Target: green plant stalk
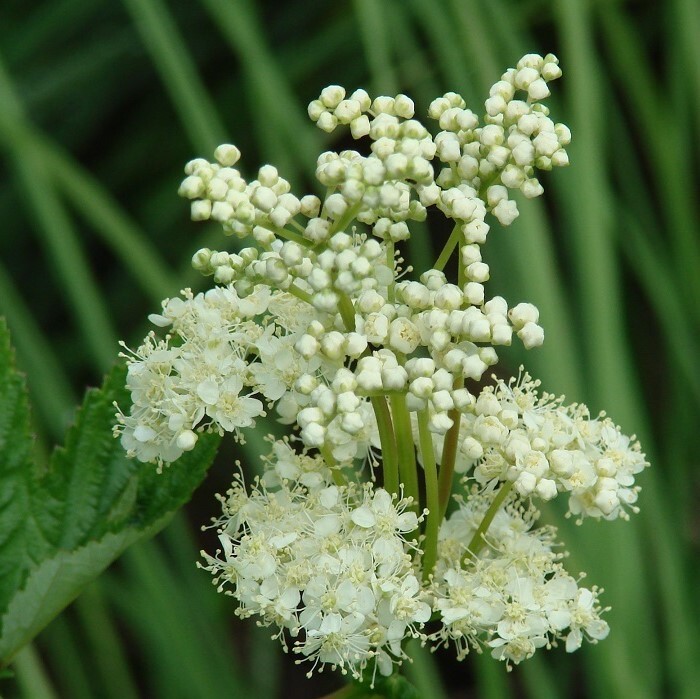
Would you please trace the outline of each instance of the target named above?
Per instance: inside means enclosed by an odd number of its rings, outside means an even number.
[[[423,565],[423,579],[427,582],[431,575],[437,559],[437,551],[438,535],[441,518],[439,502],[437,467],[433,447],[433,443],[428,424],[428,410],[425,408],[417,412],[419,431],[419,440],[425,477],[426,501],[428,512],[425,528],[425,535]]]
[[[301,300],[306,302],[312,305],[312,299],[311,295],[307,292],[298,287],[294,284],[292,284],[285,290],[289,293],[293,295]]]
[[[338,307],[343,321],[348,332],[353,332],[355,329],[355,312],[353,304],[350,298],[346,295],[342,293],[339,293]]]
[[[396,438],[388,404],[384,395],[370,398],[377,422],[381,443],[383,478],[383,487],[391,494],[399,494],[399,463]]]
[[[446,265],[461,237],[461,229],[460,225],[455,225],[446,243],[432,268],[442,271]]]
[[[441,520],[445,516],[452,489],[452,485],[460,427],[461,415],[457,409],[452,409],[448,414],[449,418],[453,421],[453,425],[448,431],[445,437],[442,454],[439,473],[438,486],[440,513]]]
[[[17,655],[13,664],[18,684],[22,688],[23,696],[35,699],[58,699],[58,695],[52,686],[38,654],[32,644],[27,644]]]
[[[301,232],[292,231],[287,228],[273,225],[270,222],[266,227],[273,231],[278,237],[295,242],[305,248],[309,249],[313,247],[313,245],[303,234],[303,227]],[[297,222],[291,221],[292,224]]]
[[[467,284],[466,271],[466,267],[464,263],[462,255],[458,253],[458,263],[457,268],[458,266],[457,277],[458,275],[457,283],[460,289],[464,289],[466,282]]]
[[[404,496],[413,498],[414,504],[411,509],[419,510],[419,493],[416,455],[413,441],[411,421],[404,394],[396,394],[389,397],[397,438],[398,465],[400,480],[404,489]]]
[[[343,474],[336,468],[337,462],[328,444],[324,444],[319,450],[326,463],[331,469],[332,476],[335,483],[337,486],[347,485],[347,481]]]
[[[386,254],[386,262],[388,267],[393,270],[395,262],[395,246],[393,241],[387,239],[386,243],[387,247]],[[391,282],[388,288],[388,301],[393,304],[395,301],[395,280]]]
[[[484,536],[497,512],[513,488],[513,482],[507,481],[501,487],[493,501],[486,512],[480,524],[469,543],[467,553],[465,557],[465,562],[476,557],[485,544],[485,540]]]
[[[399,473],[397,444],[390,410],[384,395],[370,397],[376,419],[381,443],[382,459],[383,485],[386,490],[394,495],[399,493]],[[341,316],[348,331],[353,331],[355,327],[355,314],[352,302],[346,295],[341,293],[339,297],[338,305]]]
[[[362,204],[362,200],[350,206],[340,218],[331,225],[329,233],[329,237],[331,237],[338,232],[344,232],[360,211]]]

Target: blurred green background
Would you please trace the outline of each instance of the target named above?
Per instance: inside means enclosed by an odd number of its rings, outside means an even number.
[[[700,683],[700,636],[698,632],[698,404],[700,400],[700,241],[697,191],[700,120],[700,4],[693,0],[634,2],[570,0],[358,0],[354,2],[215,0],[4,0],[0,1],[0,313],[7,317],[32,394],[39,459],[60,440],[86,385],[97,385],[118,351],[118,337],[135,346],[146,332],[146,315],[184,286],[204,286],[188,266],[193,251],[205,245],[224,246],[217,230],[189,222],[187,204],[175,195],[185,161],[197,155],[210,158],[218,142],[234,142],[243,150],[242,170],[252,175],[262,162],[273,162],[300,194],[312,191],[316,154],[335,143],[307,120],[304,107],[329,82],[387,94],[409,93],[423,115],[431,99],[447,90],[459,91],[478,112],[490,85],[525,52],[557,53],[565,75],[554,87],[553,117],[573,130],[570,168],[543,177],[546,195],[521,207],[522,215],[510,229],[494,228],[484,252],[494,274],[489,293],[537,303],[548,338],[543,348],[525,356],[515,348],[502,353],[503,373],[515,371],[522,360],[550,391],[608,412],[627,432],[637,432],[654,467],[642,475],[641,515],[628,522],[573,526],[558,516],[572,571],[588,570],[587,584],[603,585],[612,632],[607,641],[568,657],[562,649],[538,655],[508,675],[500,663],[473,656],[458,665],[447,651],[432,656],[415,648],[416,662],[407,670],[426,698],[696,697]],[[233,458],[251,461],[257,445],[251,441],[245,454],[230,447],[189,506],[157,539],[133,548],[43,632],[17,660],[14,679],[0,680],[3,697],[71,699],[317,697],[342,685],[330,674],[309,681],[264,630],[234,618],[232,601],[214,593],[208,575],[193,566],[201,546],[215,548],[214,536],[198,530],[218,510],[212,494],[226,488]],[[409,254],[417,258],[440,248],[442,230],[418,239]]]

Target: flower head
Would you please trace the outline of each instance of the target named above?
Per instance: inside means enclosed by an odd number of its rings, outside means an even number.
[[[231,143],[217,147],[213,162],[198,158],[187,163],[179,194],[189,200],[193,220],[214,220],[239,242],[229,250],[199,249],[192,266],[215,283],[210,291],[168,299],[150,321],[166,335],[149,334],[140,347],[126,355],[131,409],[118,412],[115,431],[130,456],[164,466],[195,446],[202,430],[233,434],[239,441],[263,417],[274,414],[293,434],[272,442],[260,477],[247,487],[240,474],[221,501],[222,515],[214,523],[220,548],[203,563],[218,588],[236,599],[238,614],[276,629],[276,637],[313,671],[329,666],[358,679],[392,674],[405,658],[407,638],[455,647],[459,658],[483,648],[510,667],[561,641],[569,652],[608,635],[597,587],[585,588],[564,569],[554,527],[538,527],[535,501],[566,497],[569,513],[578,519],[626,519],[637,510],[637,477],[648,464],[635,438],[625,436],[610,418],[549,394],[521,368],[518,378],[488,382],[488,371],[513,341],[533,350],[545,341],[538,308],[526,301],[514,303],[486,292],[492,269],[481,252],[493,227],[510,225],[520,215],[513,191],[526,200],[543,194],[540,172],[568,165],[569,128],[552,120],[544,101],[561,73],[556,56],[527,54],[492,86],[482,110],[474,110],[452,91],[431,101],[424,124],[408,95],[370,97],[367,92],[330,85],[308,107],[309,117],[327,134],[347,126],[358,148],[319,154],[315,175],[326,196],[297,194],[273,165],[262,165],[251,180],[237,167],[242,153]],[[437,258],[415,270],[403,257],[402,246],[431,208],[449,220],[453,230]],[[463,493],[450,505],[454,471],[462,475]],[[452,257],[457,278],[447,277]]]

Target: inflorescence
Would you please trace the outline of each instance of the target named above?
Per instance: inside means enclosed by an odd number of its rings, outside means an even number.
[[[322,152],[315,173],[326,194],[297,197],[273,165],[264,165],[251,182],[235,167],[241,154],[233,144],[218,146],[213,163],[199,158],[187,164],[179,193],[191,201],[192,219],[218,221],[226,234],[247,242],[232,252],[201,249],[193,256],[193,267],[216,282],[210,291],[164,300],[161,313],[149,319],[168,334],[150,333],[139,348],[126,354],[132,403],[128,414],[118,410],[116,431],[129,455],[162,468],[195,446],[201,432],[233,433],[237,439],[268,412],[293,428],[289,439],[271,441],[262,476],[247,487],[240,474],[221,501],[223,514],[215,523],[222,549],[203,558],[219,589],[236,598],[239,615],[279,629],[275,636],[314,670],[329,665],[358,679],[391,674],[406,657],[404,640],[414,637],[434,647],[453,644],[459,657],[485,649],[509,667],[561,641],[569,652],[608,635],[596,587],[585,588],[564,569],[554,527],[538,527],[535,503],[566,494],[569,514],[577,519],[624,519],[637,510],[635,476],[648,465],[634,437],[626,437],[606,415],[591,416],[586,407],[539,391],[539,384],[522,369],[517,379],[480,384],[498,358],[496,349],[517,339],[529,350],[545,339],[536,306],[484,294],[490,271],[481,251],[493,220],[507,227],[519,214],[513,191],[531,199],[544,193],[536,173],[568,165],[569,128],[553,122],[543,101],[561,72],[556,57],[529,54],[492,86],[481,118],[454,92],[432,101],[427,112],[437,134],[414,117],[414,104],[406,95],[376,97],[330,85],[308,106],[309,117],[325,132],[348,126],[353,139],[369,143],[369,151]],[[436,262],[416,276],[403,262],[399,246],[411,236],[411,221],[424,221],[433,206],[455,226]],[[450,282],[444,270],[454,254],[458,277]],[[453,495],[454,480],[466,486]]]

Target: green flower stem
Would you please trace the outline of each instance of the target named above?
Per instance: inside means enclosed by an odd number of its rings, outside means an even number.
[[[362,200],[349,207],[346,211],[330,228],[329,237],[340,231],[345,231],[349,224],[353,221],[360,210],[362,205]]]
[[[371,397],[381,396],[392,397],[390,396],[405,397],[407,394],[407,389],[384,389],[364,390],[358,387],[355,392],[358,396]],[[367,354],[363,354],[363,356],[368,356]]]
[[[301,234],[284,227],[279,227],[274,225],[270,222],[265,227],[273,231],[277,236],[286,240],[292,241],[297,243],[303,247],[309,249],[313,248],[313,243]]]
[[[459,241],[462,234],[461,229],[461,225],[457,224],[453,229],[444,247],[434,265],[433,268],[437,270],[443,270]]]
[[[386,242],[387,249],[386,250],[386,262],[388,267],[393,270],[394,268],[395,249],[394,242],[388,239]],[[388,288],[388,301],[393,304],[395,301],[395,278],[390,284]]]
[[[391,494],[399,493],[399,474],[397,445],[390,410],[384,396],[370,398],[375,413],[381,442],[383,473],[383,487]]]
[[[305,230],[306,230],[304,226],[294,219],[292,219],[288,222],[298,231],[303,235],[305,234]],[[310,241],[305,238],[306,242],[313,246],[313,245]]]
[[[341,471],[337,467],[337,462],[328,444],[323,444],[319,450],[324,460],[331,470],[332,476],[335,483],[337,486],[347,485],[347,480]]]
[[[312,299],[311,295],[294,284],[292,284],[285,290],[301,300],[306,302],[312,305]]]
[[[419,440],[425,476],[426,504],[429,511],[426,522],[423,564],[423,579],[427,582],[432,572],[437,558],[437,547],[439,527],[441,518],[439,502],[437,467],[433,448],[433,444],[428,424],[428,413],[427,408],[417,412],[419,431]]]
[[[377,422],[381,444],[383,472],[383,486],[389,492],[398,494],[399,490],[398,457],[396,440],[390,410],[384,395],[370,397]],[[355,314],[352,302],[346,294],[339,294],[338,308],[347,330],[352,332],[355,328]]]
[[[473,536],[468,546],[468,550],[465,557],[465,561],[476,557],[485,544],[485,540],[484,536],[493,519],[510,492],[513,486],[513,482],[507,481],[502,486],[485,514],[483,519]]]
[[[452,427],[448,431],[444,440],[439,477],[438,487],[441,519],[445,516],[451,493],[454,470],[460,426],[461,415],[457,409],[454,409],[449,412],[449,416],[453,423]]]
[[[352,333],[355,329],[355,310],[351,299],[346,295],[342,293],[339,293],[338,308],[347,331]]]
[[[395,427],[398,456],[398,464],[400,479],[404,487],[404,496],[413,498],[414,502],[413,509],[417,510],[419,506],[419,493],[416,457],[412,433],[411,421],[404,394],[391,395],[389,399]]]
[[[461,253],[458,256],[458,278],[457,282],[459,287],[463,290],[467,281],[466,276],[466,269]]]

